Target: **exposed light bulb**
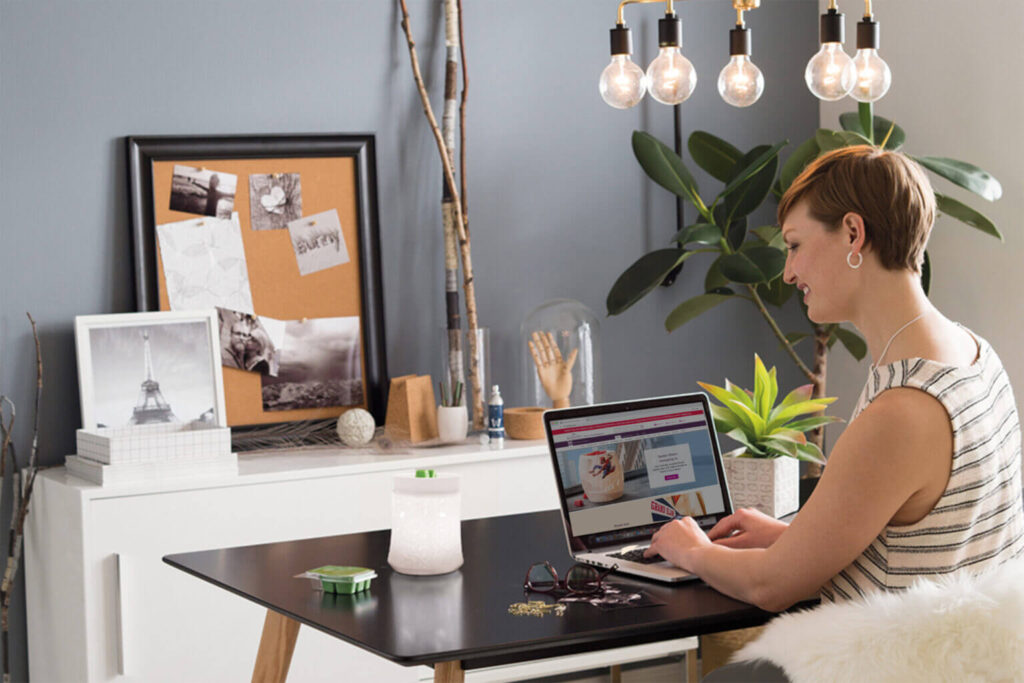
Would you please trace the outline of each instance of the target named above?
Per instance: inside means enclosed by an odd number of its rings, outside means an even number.
[[[856,82],[850,93],[851,97],[860,102],[874,102],[884,96],[891,86],[891,71],[888,65],[877,53],[876,49],[859,49],[853,60],[856,70]]]
[[[650,64],[646,73],[648,84],[652,97],[661,103],[671,105],[678,104],[684,101],[692,94],[697,82],[697,75],[691,62],[682,55],[678,46],[664,46],[659,49],[659,54]]]
[[[764,89],[764,79],[761,71],[750,59],[747,55],[740,54],[731,56],[729,63],[720,72],[718,82],[718,90],[723,99],[732,106],[743,107],[749,106],[758,100]]]
[[[635,106],[644,96],[646,89],[646,80],[644,72],[641,67],[634,63],[628,54],[615,54],[606,68],[601,73],[599,84],[600,94],[606,103],[618,109],[625,109]]]
[[[834,42],[827,42],[821,44],[821,49],[809,61],[805,71],[805,80],[812,93],[820,99],[828,101],[838,100],[850,93],[855,83],[857,76],[857,71],[852,59],[843,50],[840,43]]]

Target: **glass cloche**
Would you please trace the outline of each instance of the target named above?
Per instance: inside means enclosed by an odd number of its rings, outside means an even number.
[[[548,407],[561,407],[593,404],[601,401],[601,380],[600,324],[596,315],[584,304],[576,300],[561,298],[548,301],[538,306],[527,315],[521,327],[521,339],[524,396],[532,405]],[[545,382],[540,381],[543,373]]]

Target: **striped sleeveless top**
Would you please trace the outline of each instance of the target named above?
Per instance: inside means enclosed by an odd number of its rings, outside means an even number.
[[[956,367],[921,358],[903,360],[872,370],[852,416],[851,422],[881,393],[889,388],[908,387],[923,390],[941,402],[951,419],[953,435],[953,455],[948,485],[932,510],[922,519],[911,525],[887,526],[855,561],[821,588],[823,602],[856,598],[875,591],[898,591],[908,588],[917,577],[942,575],[963,570],[976,573],[1024,554],[1024,514],[1022,510],[1021,453],[1021,433],[1015,401],[1009,380],[998,356],[986,341],[974,335],[980,354],[972,366]]]

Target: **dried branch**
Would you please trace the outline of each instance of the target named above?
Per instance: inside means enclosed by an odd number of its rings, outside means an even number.
[[[462,203],[462,211],[465,222],[467,237],[469,232],[468,221],[468,197],[466,187],[467,178],[466,161],[466,107],[468,88],[468,73],[465,50],[464,30],[462,0],[457,0],[459,45],[462,69],[462,86],[459,110],[459,120],[460,142],[459,148],[460,158],[460,187]]]
[[[9,399],[3,397],[3,405],[10,405],[12,418],[7,422],[3,421],[0,408],[0,426],[3,430],[1,460],[10,455],[12,464],[11,470],[13,502],[4,572],[0,587],[0,641],[2,647],[3,681],[7,683],[11,680],[9,634],[9,613],[13,589],[19,568],[23,545],[24,526],[27,516],[37,470],[40,410],[43,385],[43,372],[41,348],[36,323],[30,314],[26,314],[31,324],[36,354],[36,373],[37,377],[32,444],[28,462],[23,471],[19,471],[12,441],[15,406]]]
[[[424,111],[433,134],[442,162],[444,180],[453,199],[453,207],[455,214],[463,273],[463,289],[466,299],[467,326],[471,333],[469,338],[470,354],[470,382],[472,389],[474,412],[474,428],[482,428],[484,423],[484,405],[483,389],[477,369],[477,335],[472,333],[479,328],[476,306],[475,291],[469,238],[463,213],[461,196],[456,185],[449,151],[432,109],[423,79],[415,47],[406,0],[399,0],[403,18],[401,24],[406,36],[414,77]]]

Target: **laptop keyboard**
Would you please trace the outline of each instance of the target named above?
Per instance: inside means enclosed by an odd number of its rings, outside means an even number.
[[[649,564],[659,562],[664,559],[659,555],[645,558],[643,555],[645,548],[640,548],[618,553],[612,553],[608,556],[642,564]]]

